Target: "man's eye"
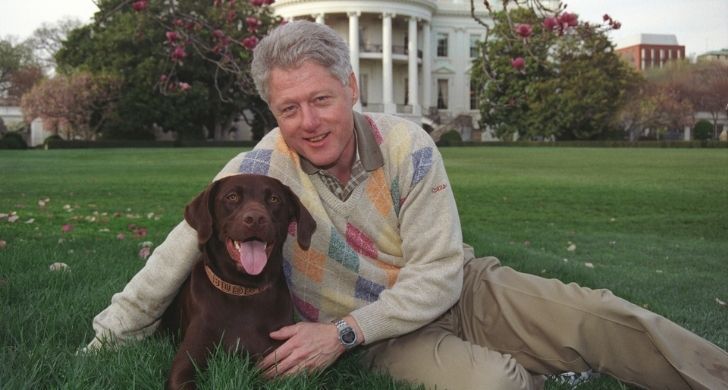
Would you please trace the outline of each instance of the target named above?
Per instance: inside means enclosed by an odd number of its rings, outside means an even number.
[[[239,200],[239,196],[238,194],[233,192],[234,193],[231,193],[227,194],[225,198],[229,201],[231,201],[235,202]]]
[[[284,116],[288,116],[292,115],[295,110],[295,107],[291,106],[287,106],[280,110],[280,114]]]

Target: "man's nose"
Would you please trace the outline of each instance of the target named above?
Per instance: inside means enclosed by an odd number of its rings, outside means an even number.
[[[317,110],[309,105],[302,105],[301,111],[302,117],[302,126],[304,130],[309,131],[315,131],[319,126],[320,121],[319,116]]]

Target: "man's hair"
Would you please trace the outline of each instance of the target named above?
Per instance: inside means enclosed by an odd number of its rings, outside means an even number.
[[[268,103],[269,96],[269,78],[271,70],[275,68],[289,69],[298,67],[307,61],[312,61],[328,69],[331,74],[341,81],[343,85],[347,85],[352,71],[347,43],[334,30],[325,25],[302,20],[290,22],[277,27],[259,42],[253,52],[253,59],[251,65],[251,74],[257,90],[261,98]]]

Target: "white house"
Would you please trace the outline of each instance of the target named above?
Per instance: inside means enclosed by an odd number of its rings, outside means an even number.
[[[484,40],[485,28],[472,18],[469,0],[409,0],[405,1],[365,0],[342,1],[338,0],[277,0],[272,6],[275,13],[287,20],[306,19],[329,25],[349,42],[351,63],[360,83],[361,99],[356,109],[365,112],[384,112],[407,117],[419,123],[430,123],[428,117],[446,121],[461,115],[471,116],[475,128],[479,114],[474,96],[471,92],[470,74],[472,59],[478,55],[476,42]],[[483,21],[488,15],[481,1],[475,1],[476,13]],[[462,131],[463,139],[470,139],[470,132],[467,125]]]

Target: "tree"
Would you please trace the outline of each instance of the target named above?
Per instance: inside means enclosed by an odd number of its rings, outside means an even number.
[[[672,130],[680,131],[694,122],[693,109],[691,102],[681,96],[674,84],[667,83],[661,84],[641,78],[628,92],[629,99],[620,112],[620,119],[624,129],[629,135],[630,141],[635,141],[643,130],[649,130],[652,136],[657,139],[667,131]]]
[[[25,43],[33,52],[40,66],[47,72],[52,72],[56,66],[54,56],[62,46],[63,42],[71,31],[82,26],[82,23],[77,19],[65,18],[53,23],[44,23],[34,31],[32,35]]]
[[[692,74],[690,86],[696,90],[693,96],[698,97],[694,103],[697,110],[710,113],[713,124],[713,138],[718,140],[718,118],[724,113],[728,116],[728,64],[718,61],[706,61],[695,64]]]
[[[12,104],[18,101],[27,88],[16,83],[20,81],[25,82],[28,75],[36,73],[36,69],[40,69],[33,55],[32,49],[25,43],[14,43],[10,38],[0,40],[0,98],[8,99]],[[18,71],[25,74],[18,75]]]
[[[93,140],[103,124],[108,118],[113,106],[118,90],[118,82],[111,76],[95,76],[87,72],[80,72],[69,76],[60,75],[42,82],[37,85],[21,99],[21,107],[26,122],[30,123],[36,118],[41,118],[46,129],[57,133],[63,132],[66,139],[74,139]]]
[[[498,136],[505,137],[513,134],[531,138],[554,137],[561,139],[591,139],[605,137],[618,126],[618,111],[625,101],[625,91],[637,74],[620,60],[606,34],[607,29],[619,28],[619,23],[605,14],[605,24],[600,26],[579,22],[577,15],[565,12],[561,4],[550,10],[539,1],[503,1],[503,10],[493,11],[486,2],[494,24],[481,23],[486,27],[486,38],[482,45],[482,56],[475,60],[471,77],[480,88],[479,99],[482,124],[494,128]]]
[[[260,36],[279,21],[264,1],[214,1],[210,3],[191,0],[168,2],[106,0],[101,2],[93,24],[73,31],[56,57],[61,71],[77,68],[114,74],[122,81],[121,92],[116,113],[105,127],[105,135],[115,137],[150,137],[152,129],[156,126],[175,131],[183,140],[207,137],[222,138],[233,121],[246,109],[256,114],[245,118],[250,123],[259,123],[267,130],[275,125],[264,103],[257,96],[248,72],[252,49]]]
[[[692,64],[686,61],[680,62],[670,62],[663,68],[654,70],[646,75],[648,79],[681,102],[685,105],[689,104],[693,111],[701,111],[709,113],[713,121],[713,138],[718,139],[717,124],[719,116],[725,112],[728,104],[728,64],[717,61],[709,61]],[[684,124],[690,126],[694,120]]]

